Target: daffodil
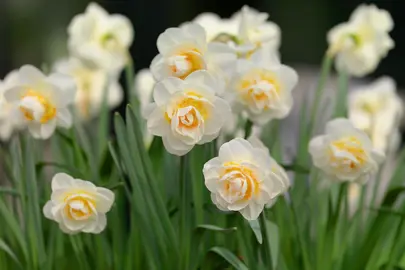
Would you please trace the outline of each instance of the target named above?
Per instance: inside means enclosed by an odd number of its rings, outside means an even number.
[[[214,204],[222,211],[239,211],[246,220],[256,220],[263,210],[265,205],[270,204],[280,195],[286,192],[290,185],[290,182],[286,173],[282,167],[270,156],[269,152],[257,138],[252,137],[248,141],[240,138],[234,139],[220,147],[218,156],[210,160],[204,165],[203,172],[206,186],[211,193],[211,198]]]
[[[218,136],[221,129],[231,116],[231,109],[227,102],[223,99],[217,96],[218,84],[217,80],[206,71],[195,71],[183,80],[175,77],[170,77],[156,84],[153,94],[154,102],[147,107],[144,111],[144,116],[147,120],[148,129],[151,134],[162,137],[164,145],[168,152],[180,156],[185,154],[191,150],[196,144],[202,144],[212,141]]]
[[[298,75],[293,69],[287,66],[280,64],[278,58],[264,50],[259,50],[252,55],[250,59],[239,59],[237,63],[236,69],[230,85],[230,95],[229,99],[233,102],[239,103],[247,113],[250,120],[257,124],[262,125],[273,119],[280,119],[286,117],[292,108],[293,101],[291,92],[298,82]]]
[[[14,131],[21,128],[21,123],[16,119],[15,114],[17,109],[11,104],[6,101],[4,97],[4,92],[7,88],[12,87],[15,82],[17,82],[18,78],[17,71],[12,71],[5,77],[3,81],[0,80],[0,140],[5,141],[9,140]]]
[[[43,212],[45,217],[58,223],[60,228],[64,233],[73,234],[80,232],[91,233],[97,234],[103,231],[107,224],[106,213],[110,211],[115,197],[113,192],[105,188],[100,187],[96,187],[93,183],[74,178],[64,173],[57,173],[52,180],[52,192],[51,199],[44,205]]]
[[[87,8],[84,14],[80,14],[74,17],[68,28],[69,40],[69,48],[72,55],[87,61],[92,64],[113,72],[119,72],[125,66],[128,61],[128,50],[132,43],[134,35],[132,26],[130,21],[124,16],[116,14],[109,15],[102,7],[95,3],[90,3]]]
[[[123,91],[119,83],[116,75],[110,74],[103,69],[88,66],[79,59],[75,58],[71,58],[58,62],[55,66],[55,71],[72,77],[75,81],[77,86],[77,91],[74,103],[79,116],[84,120],[85,120],[98,115],[102,106],[104,95],[106,93],[106,103],[108,107],[113,108],[120,104],[123,98]]]
[[[17,80],[11,84],[4,91],[5,100],[16,108],[14,117],[17,121],[26,124],[30,132],[33,137],[39,139],[47,139],[52,135],[57,125],[68,129],[72,124],[72,118],[68,107],[74,100],[76,90],[76,86],[74,81],[71,77],[57,73],[54,73],[47,77],[40,71],[31,65],[27,65],[20,68],[17,73]]]
[[[253,51],[262,48],[270,51],[276,53],[280,45],[281,33],[280,29],[278,25],[268,20],[270,14],[266,13],[260,12],[248,6],[244,6],[240,12],[235,15],[236,17],[240,17],[240,22],[238,34],[239,39],[239,43],[247,45],[251,44],[255,46]],[[248,55],[252,53],[252,51],[247,51]]]
[[[373,173],[377,172],[378,166],[384,159],[384,154],[374,148],[370,139],[363,131],[356,129],[348,119],[339,118],[331,121],[326,125],[325,134],[316,137],[311,140],[309,144],[309,149],[314,165],[320,169],[330,180],[343,182],[348,181],[352,182],[363,183],[367,181]]]
[[[207,43],[206,32],[200,25],[193,23],[188,23],[179,28],[169,28],[158,37],[157,44],[159,53],[152,61],[150,68],[156,80],[160,81],[165,78],[170,77],[176,77],[181,79],[185,79],[189,75],[194,72],[200,70],[207,70],[214,75],[219,77],[228,76],[233,70],[236,57],[232,50],[227,45],[217,42]]]
[[[396,86],[394,81],[388,77],[384,77],[379,79],[371,84],[352,91],[349,97],[348,112],[349,110],[349,118],[354,125],[356,127],[366,132],[372,140],[374,147],[382,151],[385,151],[392,147],[395,141],[393,135],[398,133],[399,123],[403,115],[403,103],[396,91]]]
[[[340,24],[331,29],[328,34],[329,52],[331,55],[336,56],[336,65],[337,69],[342,70],[354,76],[361,77],[367,75],[375,70],[382,58],[386,56],[389,50],[394,47],[394,43],[389,34],[393,27],[393,22],[389,13],[385,10],[379,9],[374,5],[360,5],[353,13],[350,18],[349,22]]]

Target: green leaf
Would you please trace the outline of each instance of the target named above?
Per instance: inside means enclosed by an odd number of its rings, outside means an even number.
[[[22,268],[21,262],[20,262],[15,254],[3,239],[0,239],[0,249],[7,253],[19,267],[21,270]]]
[[[268,220],[266,220],[266,225],[267,229],[268,237],[267,241],[269,242],[270,249],[272,260],[274,270],[275,269],[277,269],[277,264],[279,255],[280,247],[280,239],[278,227],[276,224]]]
[[[205,231],[211,231],[215,232],[228,233],[236,231],[237,229],[236,227],[224,228],[218,226],[207,224],[201,224],[203,225],[199,225],[196,227],[196,231],[200,231],[200,232]],[[197,233],[199,232],[195,232]]]
[[[225,248],[221,247],[215,247],[209,250],[214,253],[215,253],[220,256],[227,261],[227,262],[238,270],[248,270],[247,266],[235,255],[232,252]]]
[[[263,240],[261,231],[260,224],[258,220],[252,220],[248,222],[250,226],[250,227],[254,233],[258,242],[261,244],[262,244]]]

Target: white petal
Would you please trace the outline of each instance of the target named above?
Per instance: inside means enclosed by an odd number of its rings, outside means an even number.
[[[65,173],[57,173],[52,179],[52,191],[55,191],[60,189],[64,189],[68,188],[73,187],[74,183],[74,178],[69,175]]]
[[[110,211],[111,208],[113,203],[114,203],[115,195],[111,190],[104,188],[101,187],[97,187],[96,206],[97,211],[100,213],[105,213],[109,211]]]
[[[27,92],[27,88],[24,86],[16,86],[4,90],[4,97],[6,101],[10,103],[20,100],[23,95]]]
[[[93,183],[89,181],[85,181],[80,179],[74,179],[73,184],[75,188],[77,188],[88,191],[92,192],[96,192],[96,187]]]
[[[182,156],[188,153],[194,146],[195,145],[190,145],[186,144],[179,139],[175,137],[170,133],[169,134],[169,135],[163,137],[163,143],[167,151],[173,155]]]
[[[165,112],[160,108],[159,107],[155,107],[155,108],[152,112],[148,117],[147,122],[148,131],[152,134],[156,136],[165,136],[169,133],[171,132],[170,125],[170,123],[166,120],[165,116]]]
[[[40,135],[41,139],[47,139],[51,137],[54,132],[56,128],[56,121],[57,120],[53,119],[45,123],[40,126]]]
[[[235,139],[234,139],[229,142],[222,145],[219,150],[219,157],[222,162],[234,161],[243,160],[248,160],[252,158],[252,151],[253,149],[249,142],[241,138],[237,138]]]
[[[54,205],[52,201],[48,201],[43,208],[43,213],[46,218],[53,220],[54,218],[52,211],[52,209]]]
[[[131,22],[127,17],[120,15],[111,15],[108,21],[110,30],[111,31],[112,31],[119,41],[120,44],[127,48],[130,46],[133,41],[134,35],[133,28]]]
[[[97,225],[96,228],[91,232],[95,234],[101,233],[106,227],[107,225],[107,219],[105,214],[99,214],[97,222]]]
[[[261,205],[254,203],[252,203],[248,205],[243,209],[239,211],[245,219],[250,220],[256,220],[259,216],[263,210],[264,206],[265,205]]]
[[[290,91],[297,85],[298,81],[298,75],[296,71],[288,66],[282,65],[279,72],[279,78],[281,81],[285,89],[285,91]]]
[[[160,82],[155,85],[153,94],[154,100],[158,106],[166,105],[167,103],[171,98],[173,94],[177,92],[182,91],[184,83],[181,79],[174,77],[169,77]]]
[[[70,109],[64,108],[60,109],[58,109],[57,119],[58,123],[57,121],[58,126],[60,126],[66,128],[70,128],[72,125],[72,116],[69,110]]]
[[[186,77],[185,81],[188,83],[192,83],[194,84],[208,86],[209,89],[216,90],[219,86],[217,79],[209,72],[205,70],[198,70],[193,72],[188,76]],[[212,92],[215,94],[215,91]]]
[[[206,33],[203,27],[195,23],[186,23],[180,28],[184,31],[190,36],[192,36],[195,40],[199,47],[200,48],[204,48],[206,44]]]
[[[222,167],[222,164],[217,156],[204,164],[203,171],[204,176],[205,180],[205,184],[208,190],[211,192],[215,193],[217,190],[218,186],[218,182],[220,175],[220,171]]]
[[[160,81],[165,78],[170,76],[170,73],[164,61],[163,55],[159,54],[156,56],[155,56],[151,63],[150,67],[151,73],[152,71],[153,76],[156,81]]]
[[[40,81],[45,80],[46,77],[44,75],[40,70],[33,66],[29,65],[23,65],[19,70],[19,82],[23,84],[30,85],[35,85],[39,83]]]

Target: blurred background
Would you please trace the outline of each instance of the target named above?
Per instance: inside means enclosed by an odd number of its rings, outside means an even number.
[[[381,63],[377,71],[370,76],[377,77],[384,75],[389,75],[397,81],[399,88],[405,88],[405,76],[403,76],[403,62],[405,51],[405,26],[402,19],[405,8],[405,0],[388,0],[372,1],[350,0],[214,0],[101,0],[97,2],[110,13],[121,13],[128,17],[133,23],[135,30],[135,41],[131,49],[131,54],[135,61],[136,70],[148,67],[153,57],[157,54],[156,41],[159,34],[169,27],[174,27],[186,21],[190,21],[199,14],[205,12],[213,12],[218,14],[222,17],[229,17],[244,5],[248,5],[261,11],[270,13],[270,20],[276,23],[281,27],[282,33],[281,55],[284,62],[296,68],[300,75],[299,95],[305,95],[313,88],[319,69],[319,65],[326,48],[326,34],[330,28],[341,22],[347,21],[352,11],[361,3],[372,3],[390,12],[395,22],[395,27],[391,34],[397,45]],[[0,78],[4,77],[10,70],[17,68],[24,64],[30,64],[40,67],[44,64],[50,67],[54,61],[67,55],[67,27],[74,15],[83,13],[90,0],[0,0]]]
[[[405,28],[401,17],[404,16],[405,0],[388,0],[370,1],[348,0],[226,0],[103,0],[97,2],[111,13],[120,13],[126,15],[133,23],[136,33],[135,41],[132,47],[131,52],[135,60],[137,69],[148,67],[153,57],[157,54],[156,41],[158,35],[170,26],[177,26],[183,22],[191,20],[201,12],[213,12],[218,14],[222,17],[228,17],[240,9],[245,4],[270,14],[270,19],[278,24],[282,30],[282,43],[281,50],[283,61],[292,64],[303,64],[318,65],[326,48],[326,33],[333,26],[348,19],[351,12],[361,3],[374,3],[379,7],[388,10],[392,15],[396,24],[391,34],[396,43],[396,47],[382,63],[373,76],[390,75],[397,81],[400,87],[405,86],[405,78],[402,74],[405,49]],[[73,16],[84,11],[90,0],[0,0],[0,75],[2,79],[7,72],[24,64],[32,64],[40,67],[42,63],[50,64],[57,59],[66,55],[66,28]]]

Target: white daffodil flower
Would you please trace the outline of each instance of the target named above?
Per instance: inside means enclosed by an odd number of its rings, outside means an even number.
[[[157,44],[159,53],[152,61],[150,68],[156,80],[160,81],[165,78],[170,77],[175,77],[184,79],[193,72],[200,70],[207,70],[216,76],[228,76],[233,72],[236,56],[233,52],[227,45],[217,42],[207,43],[205,30],[200,25],[193,23],[188,23],[179,28],[169,28],[158,37]]]
[[[19,122],[26,124],[32,136],[38,139],[47,139],[52,135],[57,125],[68,129],[72,124],[72,117],[68,107],[75,99],[76,86],[74,81],[71,77],[58,73],[54,73],[47,77],[40,71],[31,65],[27,65],[20,68],[17,73],[18,77],[14,83],[4,90],[4,95],[6,102],[11,103],[16,108],[14,117]]]
[[[363,131],[356,129],[348,119],[339,118],[331,121],[326,125],[326,134],[318,136],[312,139],[309,144],[309,149],[314,165],[324,172],[330,180],[343,182],[348,181],[352,182],[363,183],[367,181],[373,173],[377,172],[378,166],[384,159],[384,154],[374,149],[371,140]]]
[[[349,22],[340,24],[331,29],[328,34],[329,52],[332,55],[336,55],[336,65],[337,69],[345,71],[351,75],[359,77],[365,76],[375,70],[382,58],[386,56],[389,50],[394,47],[394,42],[388,34],[393,29],[393,22],[390,14],[386,11],[378,8],[374,5],[360,5],[353,13],[350,18]]]
[[[70,76],[75,80],[77,87],[77,91],[74,104],[80,118],[86,120],[98,115],[102,107],[105,92],[106,95],[106,103],[109,108],[114,108],[122,102],[123,96],[123,91],[118,81],[118,77],[115,75],[109,75],[105,70],[98,68],[90,67],[77,58],[70,58],[56,63],[54,68],[56,72]]]
[[[87,8],[84,14],[80,14],[74,17],[68,28],[69,40],[69,47],[71,54],[101,68],[114,72],[119,72],[126,64],[128,60],[128,50],[132,43],[134,35],[131,23],[126,17],[116,14],[110,15],[101,7],[95,3],[90,3]]]
[[[150,104],[144,112],[144,116],[147,120],[148,129],[151,134],[162,137],[165,148],[169,153],[181,156],[188,152],[197,144],[202,144],[212,141],[218,136],[221,129],[231,116],[231,109],[227,102],[221,98],[217,96],[218,82],[206,71],[195,71],[183,80],[175,77],[168,78],[156,84],[153,94],[154,103]]]
[[[384,152],[391,148],[391,143],[395,142],[393,134],[396,134],[399,128],[399,124],[404,112],[403,107],[403,103],[396,91],[396,86],[394,80],[388,77],[383,77],[369,85],[353,90],[349,96],[349,104],[348,106],[349,118],[355,127],[361,129],[369,135],[373,143],[374,147]]]
[[[250,59],[239,59],[237,63],[236,72],[235,72],[230,85],[230,101],[239,103],[248,114],[248,118],[258,125],[262,125],[273,119],[278,119],[286,117],[292,108],[293,101],[291,92],[298,82],[298,75],[293,69],[287,66],[280,64],[278,58],[273,56],[266,50],[261,49],[253,54]]]
[[[17,108],[10,103],[7,102],[4,97],[4,91],[9,88],[13,86],[18,80],[18,72],[15,70],[6,75],[3,81],[0,80],[0,140],[5,141],[9,140],[14,131],[20,129],[22,124],[15,116]]]
[[[51,200],[46,203],[43,209],[45,217],[58,223],[60,228],[64,233],[73,234],[80,232],[97,234],[103,231],[107,224],[106,212],[109,212],[114,202],[115,195],[112,191],[101,187],[96,187],[93,183],[74,178],[64,173],[57,173],[52,180],[52,191]]]
[[[220,147],[218,156],[210,160],[204,165],[203,172],[207,189],[211,192],[211,198],[214,204],[222,211],[239,211],[246,220],[253,220],[257,219],[266,204],[270,204],[280,195],[286,192],[290,185],[290,182],[286,173],[269,154],[269,152],[257,138],[252,138],[248,141],[240,138],[238,138],[224,144]]]
[[[240,19],[240,23],[239,27],[238,36],[240,44],[245,45],[249,47],[248,45],[254,45],[254,50],[261,48],[268,50],[274,53],[278,51],[280,45],[281,35],[281,31],[278,25],[272,22],[268,21],[269,15],[270,14],[261,12],[247,6],[244,6],[241,11],[233,16]],[[251,50],[248,55],[252,53]]]

